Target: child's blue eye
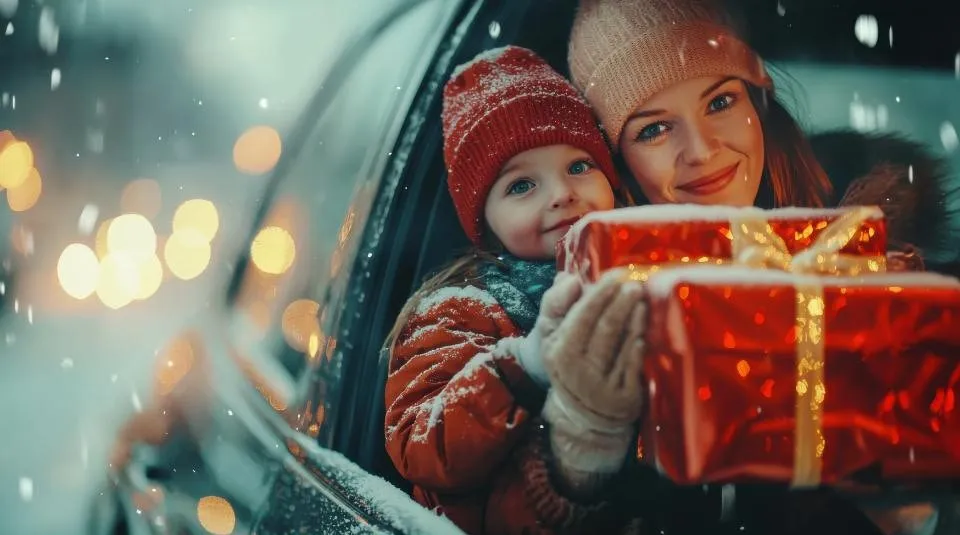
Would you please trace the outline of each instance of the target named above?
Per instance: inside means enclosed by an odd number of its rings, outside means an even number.
[[[659,122],[653,123],[642,128],[638,133],[634,140],[644,142],[651,141],[671,130],[669,126],[666,122]]]
[[[583,174],[588,172],[596,167],[594,163],[589,160],[577,160],[570,165],[568,169],[568,173],[572,175],[576,175]]]
[[[534,186],[533,182],[528,179],[519,179],[510,185],[507,190],[507,195],[520,195],[529,192]]]
[[[732,107],[736,100],[735,94],[725,93],[712,99],[708,105],[708,112],[715,112],[722,111],[731,107]]]

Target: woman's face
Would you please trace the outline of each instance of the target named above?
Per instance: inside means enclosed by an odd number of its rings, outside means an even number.
[[[764,164],[764,144],[762,128],[755,108],[749,98],[744,81],[729,77],[704,77],[678,83],[658,93],[634,111],[625,123],[620,140],[620,149],[628,167],[650,203],[685,203],[739,206],[753,206],[758,191]]]

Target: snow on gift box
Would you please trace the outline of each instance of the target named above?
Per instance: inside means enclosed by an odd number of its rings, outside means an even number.
[[[649,308],[645,370],[650,400],[641,435],[644,450],[638,453],[677,483],[781,482],[800,487],[855,481],[863,483],[917,482],[960,477],[960,419],[954,402],[960,376],[960,280],[922,273],[881,274],[859,277],[827,277],[727,266],[687,266],[652,274],[647,284]]]
[[[786,208],[770,210],[716,206],[686,205],[653,205],[590,213],[577,222],[558,246],[558,267],[577,274],[586,282],[594,282],[603,271],[616,267],[630,267],[637,280],[645,280],[650,273],[666,267],[685,263],[698,264],[726,263],[749,254],[745,249],[764,240],[782,241],[783,253],[796,253],[811,246],[826,230],[829,224],[846,215],[850,219],[845,243],[836,251],[844,255],[862,257],[865,270],[875,271],[882,270],[887,246],[885,221],[881,209],[874,207],[856,207],[848,209],[814,209]]]

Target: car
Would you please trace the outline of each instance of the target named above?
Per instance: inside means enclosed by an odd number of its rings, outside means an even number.
[[[191,329],[169,342],[157,362],[157,409],[146,414],[178,422],[158,433],[171,435],[153,447],[138,448],[111,485],[90,505],[90,533],[459,533],[453,524],[416,504],[383,449],[384,387],[387,357],[381,345],[401,307],[422,279],[467,246],[445,189],[440,116],[442,86],[456,65],[489,48],[513,42],[539,50],[558,69],[565,70],[565,37],[575,2],[562,0],[389,0],[369,15],[367,25],[342,49],[284,141],[285,150],[271,176],[221,302],[199,316]],[[876,15],[864,19],[853,1],[765,2],[746,0],[737,4],[750,21],[751,39],[764,57],[781,65],[814,104],[804,114],[813,130],[841,127],[902,131],[942,152],[957,169],[956,135],[948,132],[960,119],[955,100],[957,38],[943,18],[910,14],[893,0],[870,5]],[[949,515],[942,515],[940,530],[946,533]]]

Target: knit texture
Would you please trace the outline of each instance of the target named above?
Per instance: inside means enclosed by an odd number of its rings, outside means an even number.
[[[582,96],[571,84],[531,51],[519,47],[509,46],[484,52],[472,61],[457,68],[445,87],[442,118],[444,138],[444,155],[448,173],[448,186],[460,221],[466,233],[474,244],[480,244],[483,228],[483,214],[486,198],[504,164],[518,154],[531,149],[555,145],[570,145],[585,151],[594,161],[615,189],[619,187],[612,159],[593,112]]]
[[[505,253],[497,263],[491,262],[485,263],[481,269],[482,278],[485,289],[491,294],[506,311],[511,320],[524,332],[530,332],[534,327],[543,296],[552,283],[557,273],[555,262],[530,261],[521,259]]]
[[[569,46],[568,60],[573,81],[594,108],[614,150],[618,149],[622,129],[630,114],[654,95],[676,83],[696,78],[714,76],[734,76],[759,87],[772,88],[772,81],[758,55],[738,38],[720,9],[710,0],[583,0],[574,20]]]

